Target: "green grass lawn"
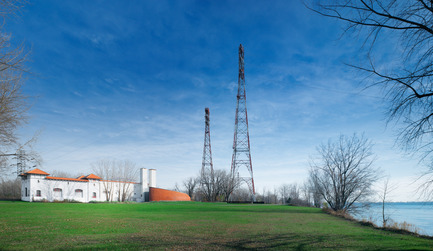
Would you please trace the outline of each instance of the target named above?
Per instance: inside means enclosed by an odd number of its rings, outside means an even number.
[[[275,205],[242,205],[218,203],[201,203],[191,202],[114,204],[0,202],[0,250],[21,249],[154,249],[297,249],[303,250],[328,249],[354,249],[371,250],[422,249],[433,250],[433,240],[379,230],[329,215],[318,209]]]

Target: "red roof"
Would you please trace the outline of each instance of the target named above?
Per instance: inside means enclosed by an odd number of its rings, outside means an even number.
[[[49,174],[39,169],[34,169],[32,170],[27,172],[23,174],[20,174],[24,176],[28,174],[32,174],[47,175],[46,179],[54,180],[73,181],[87,182],[90,180],[88,179],[100,180],[106,182],[112,182],[127,183],[138,184],[135,182],[117,181],[107,180],[103,180],[98,176],[94,174],[90,174],[86,176],[83,175],[77,178],[72,178],[56,177],[52,177],[48,176]]]
[[[34,169],[25,173],[26,174],[34,174],[45,175],[49,175],[49,174],[41,170],[36,168],[37,169]]]
[[[73,181],[88,182],[88,180],[82,179],[69,178],[57,177],[46,177],[46,179],[55,180]]]
[[[83,178],[90,179],[96,179],[101,180],[101,178],[93,174],[90,174],[85,177]]]

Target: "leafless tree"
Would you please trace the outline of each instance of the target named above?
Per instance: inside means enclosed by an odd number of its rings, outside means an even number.
[[[307,181],[307,188],[308,192],[312,198],[312,203],[314,207],[318,207],[319,208],[321,207],[322,197],[315,185],[314,176],[313,176],[310,174]]]
[[[300,191],[298,186],[295,182],[295,184],[292,184],[288,187],[290,187],[289,192],[289,197],[290,203],[296,204],[296,202],[301,200],[300,195]]]
[[[197,178],[191,177],[183,181],[183,191],[190,196],[191,199],[195,198],[194,197],[195,191],[197,187],[198,183],[199,185],[199,181]]]
[[[402,122],[404,126],[399,131],[397,139],[403,149],[411,153],[420,154],[421,161],[425,161],[431,174],[433,170],[433,66],[433,2],[425,0],[407,0],[403,1],[391,0],[312,0],[306,3],[307,7],[322,15],[344,21],[347,25],[346,31],[356,31],[360,36],[364,36],[364,48],[368,48],[366,55],[370,62],[366,65],[354,67],[368,74],[374,86],[381,86],[385,92],[385,100],[389,101],[388,112],[388,122]],[[384,40],[392,40],[398,43],[396,47],[402,51],[394,52],[395,59],[392,64],[376,65],[373,61],[375,45]],[[433,189],[427,181],[423,189]],[[428,195],[432,191],[426,191]]]
[[[277,195],[272,193],[270,190],[265,190],[267,189],[263,188],[263,193],[262,198],[263,196],[263,202],[266,204],[276,204],[278,201]],[[274,192],[276,191],[274,188]]]
[[[288,184],[282,184],[278,189],[280,196],[281,200],[281,204],[285,204],[288,203],[288,199],[290,198],[290,194],[291,186]]]
[[[308,186],[308,181],[304,181],[301,187],[300,186],[300,191],[302,195],[305,200],[306,201],[307,201],[309,205],[310,205],[314,204],[312,202],[312,194],[310,193],[309,184]]]
[[[199,175],[200,183],[200,190],[203,197],[204,195],[204,201],[212,202],[216,201],[217,193],[218,193],[215,182],[215,170],[205,169],[200,172],[200,177]]]
[[[386,215],[385,208],[386,203],[389,202],[389,195],[392,191],[396,189],[396,186],[389,183],[390,177],[389,179],[389,176],[384,180],[382,188],[379,192],[378,194],[381,202],[382,204],[382,219],[383,227],[385,227],[387,226],[387,222],[390,220],[389,216]]]
[[[433,184],[433,172],[431,167],[430,170],[429,170],[425,172],[419,177],[417,181],[419,181],[421,184],[418,188],[416,192],[424,199],[429,201],[433,200],[433,188],[432,190]]]
[[[231,201],[236,201],[244,202],[251,201],[251,194],[248,188],[240,187],[239,188],[234,190],[230,196],[231,196]]]
[[[112,201],[116,199],[123,202],[128,200],[132,197],[132,192],[133,183],[137,177],[137,170],[136,165],[134,162],[127,160],[118,161],[114,160],[106,160],[100,160],[91,164],[94,173],[102,178],[103,189],[106,196],[106,201]]]
[[[194,196],[195,200],[210,202],[221,201],[228,201],[229,198],[232,192],[239,188],[239,181],[233,180],[230,174],[224,170],[215,169],[213,175],[209,172],[205,173],[201,173],[196,177],[192,177],[187,179],[183,182],[184,192],[190,195],[192,199],[191,194]]]
[[[305,190],[305,193],[302,188],[295,183],[291,184],[284,184],[280,186],[278,190],[280,195],[281,204],[287,204],[299,206],[310,206],[309,197],[310,197],[309,192],[309,190]],[[301,192],[304,192],[304,197],[301,196]]]
[[[335,141],[328,141],[328,143],[320,145],[317,150],[319,155],[317,159],[311,159],[310,177],[314,185],[314,188],[334,211],[346,211],[352,208],[354,203],[365,199],[372,194],[372,185],[378,178],[378,170],[373,167],[374,157],[371,151],[372,147],[372,143],[364,137],[359,137],[355,134],[350,137],[342,135]]]
[[[133,182],[136,180],[137,176],[137,172],[138,168],[137,168],[135,163],[131,161],[127,160],[122,160],[124,161],[117,161],[116,165],[116,169],[117,176],[116,180],[119,181],[119,193],[118,200],[123,202],[128,200],[131,198],[133,191],[132,186],[133,188]]]
[[[103,180],[102,182],[104,191],[102,192],[104,193],[106,197],[106,201],[111,201],[113,200],[114,190],[113,182],[107,182],[114,180],[116,176],[115,173],[115,161],[113,160],[108,160],[104,159],[106,160],[100,160],[91,164],[93,172],[98,176],[102,178]]]
[[[12,200],[17,200],[21,199],[21,181],[20,177],[12,180],[6,180],[0,179],[0,199],[5,199],[9,200],[14,199]]]
[[[239,189],[240,189],[241,182],[240,180],[233,177],[230,172],[226,172],[225,170],[216,170],[215,175],[216,173],[216,181],[218,188],[221,192],[220,193],[221,200],[226,201],[228,201],[232,199],[231,197],[232,193]]]
[[[70,173],[66,171],[56,170],[51,170],[53,171],[49,171],[50,176],[55,177],[73,178],[76,178],[80,176],[81,175],[75,175]]]
[[[6,155],[24,147],[19,141],[17,133],[18,128],[27,122],[27,117],[26,113],[29,108],[28,97],[22,91],[22,86],[25,79],[24,75],[28,72],[25,66],[25,63],[29,52],[25,48],[23,44],[17,46],[12,42],[11,35],[4,30],[6,18],[19,12],[26,2],[17,0],[2,0],[0,3],[0,18],[3,22],[0,21],[0,107],[0,172],[9,170],[9,164],[10,158]]]

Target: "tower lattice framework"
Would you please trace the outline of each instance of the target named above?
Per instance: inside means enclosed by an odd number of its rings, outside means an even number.
[[[203,152],[202,165],[200,181],[206,200],[210,201],[214,201],[213,195],[215,187],[214,184],[215,182],[213,165],[212,158],[211,144],[210,135],[210,120],[209,116],[210,116],[209,108],[205,108],[205,128],[204,143]]]
[[[248,124],[248,120],[246,102],[245,73],[244,75],[244,49],[241,43],[239,47],[239,69],[238,84],[237,101],[235,121],[234,139],[233,146],[233,151],[231,169],[232,181],[237,183],[242,182],[246,182],[249,188],[253,200],[255,200],[255,191],[252,166],[249,135]],[[242,168],[248,169],[249,176],[245,177],[240,177],[239,170],[246,170]]]

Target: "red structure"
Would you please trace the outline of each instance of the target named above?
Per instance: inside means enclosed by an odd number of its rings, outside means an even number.
[[[244,49],[241,43],[239,49],[239,67],[238,84],[237,101],[235,121],[235,125],[233,151],[231,169],[232,180],[236,182],[246,182],[250,191],[253,201],[255,201],[255,191],[251,158],[248,125],[248,120],[246,102],[245,73],[244,75]],[[244,175],[240,177],[239,171],[245,167],[248,172]]]
[[[149,187],[149,201],[191,201],[190,197],[187,194],[179,192],[168,190],[153,187]]]

